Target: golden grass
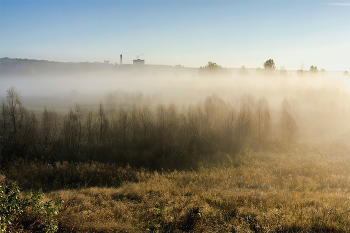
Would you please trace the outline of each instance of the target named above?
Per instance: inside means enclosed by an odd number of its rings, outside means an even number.
[[[59,215],[59,227],[61,232],[196,232],[350,232],[350,159],[348,150],[338,150],[333,153],[328,152],[297,152],[281,154],[273,153],[254,153],[248,150],[241,156],[222,166],[210,167],[202,167],[198,171],[184,172],[179,171],[158,173],[140,170],[137,175],[138,182],[129,181],[116,188],[99,188],[95,187],[69,190],[54,191],[46,194],[46,198],[55,199],[61,197],[65,202],[64,206]]]

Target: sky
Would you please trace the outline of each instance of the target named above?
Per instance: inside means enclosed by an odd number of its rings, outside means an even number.
[[[123,63],[131,64],[133,59],[142,54],[146,64],[165,65],[183,65],[187,67],[196,67],[205,66],[210,60],[224,67],[237,68],[244,66],[248,68],[262,68],[265,60],[274,59],[277,68],[284,66],[287,70],[308,69],[312,65],[324,70],[341,71],[350,70],[350,0],[171,0],[0,0],[0,57],[21,58],[67,62],[102,62],[107,59],[112,63],[119,63],[119,56],[123,53]]]

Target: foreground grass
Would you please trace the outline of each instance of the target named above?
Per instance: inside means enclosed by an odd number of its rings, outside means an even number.
[[[285,153],[255,153],[248,151],[224,165],[213,167],[203,167],[197,171],[185,172],[165,172],[159,173],[140,170],[136,173],[137,181],[126,181],[118,187],[95,187],[53,191],[46,194],[46,198],[55,200],[61,197],[64,201],[64,206],[60,212],[58,220],[60,232],[206,232],[350,232],[350,158],[347,150],[340,150],[326,153],[316,151]]]

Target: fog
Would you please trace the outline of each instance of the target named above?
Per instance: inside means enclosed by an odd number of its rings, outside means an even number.
[[[224,101],[238,107],[242,96],[250,96],[255,102],[262,97],[266,98],[270,107],[272,120],[277,124],[279,120],[282,101],[286,98],[292,103],[300,132],[300,138],[304,140],[335,140],[348,138],[350,133],[350,76],[344,76],[343,72],[320,72],[316,73],[291,71],[287,71],[283,74],[278,71],[270,72],[254,69],[246,69],[246,73],[242,74],[239,69],[229,69],[224,75],[220,74],[201,75],[196,68],[146,65],[142,67],[137,67],[130,65],[121,66],[115,65],[107,65],[99,69],[86,71],[70,72],[55,69],[48,72],[23,72],[19,73],[7,72],[1,74],[0,97],[1,102],[6,99],[6,90],[14,86],[21,94],[21,99],[25,107],[38,113],[46,107],[64,114],[77,104],[85,110],[97,109],[101,102],[108,109],[117,109],[121,106],[130,107],[134,105],[146,105],[151,107],[161,103],[166,104],[173,103],[180,109],[184,106],[194,105],[202,102],[209,96],[216,95]]]

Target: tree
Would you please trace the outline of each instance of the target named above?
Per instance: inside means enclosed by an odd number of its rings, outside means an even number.
[[[349,76],[349,75],[348,71],[344,71],[343,76]]]
[[[259,142],[263,142],[262,141],[267,139],[269,136],[271,129],[271,118],[268,103],[266,99],[264,98],[260,98],[256,109],[256,118],[258,138]]]
[[[301,69],[299,70],[297,70],[297,75],[301,77],[302,77],[305,72],[304,71],[304,65],[305,64],[301,63]]]
[[[239,75],[241,76],[245,76],[249,75],[249,74],[246,68],[244,67],[246,66],[242,66],[239,71]]]
[[[287,76],[288,75],[287,71],[284,66],[281,66],[280,68],[280,72],[279,72],[281,76]]]
[[[59,118],[58,114],[54,111],[46,110],[46,106],[42,115],[42,120],[40,126],[40,139],[42,144],[41,149],[49,154],[54,150],[55,144],[55,143],[59,138],[60,125]]]
[[[64,147],[66,151],[67,158],[65,158],[71,161],[78,161],[78,157],[81,151],[82,144],[83,128],[82,115],[82,111],[77,103],[75,111],[71,109],[64,119],[63,126],[61,134]]]
[[[271,59],[267,60],[264,64],[265,71],[266,70],[272,70],[270,71],[275,70],[276,66],[275,68],[275,64],[273,60]]]
[[[310,68],[310,72],[313,73],[317,73],[318,71],[317,66],[311,66]]]
[[[200,67],[199,70],[199,74],[209,75],[214,74],[227,74],[229,73],[226,69],[219,65],[210,61],[209,61],[207,65],[204,67]]]
[[[0,130],[0,154],[5,155],[5,159],[9,159],[13,156],[25,158],[24,157],[29,148],[34,146],[37,138],[37,122],[34,113],[27,111],[23,106],[21,101],[20,94],[16,89],[12,87],[7,92],[7,97],[6,101],[2,103],[0,121],[1,125]]]
[[[217,65],[217,64],[210,61],[209,61],[207,66],[206,67],[206,68],[211,69],[216,69],[223,68],[221,66]]]
[[[296,142],[299,136],[299,133],[297,124],[291,112],[291,107],[287,99],[284,99],[284,100],[282,104],[282,113],[280,127],[281,127],[282,137],[283,142],[290,147],[290,146]]]

